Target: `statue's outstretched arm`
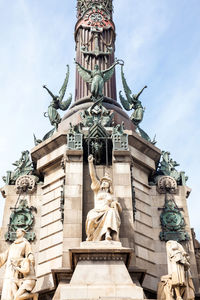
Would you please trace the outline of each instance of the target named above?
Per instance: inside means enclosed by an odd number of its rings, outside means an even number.
[[[89,155],[88,159],[89,167],[89,171],[92,182],[91,188],[94,190],[98,190],[100,186],[99,180],[97,179],[94,167],[93,160],[94,160],[93,155]]]
[[[102,71],[103,74],[113,69],[118,63],[118,61],[115,62],[115,63],[105,70]]]
[[[108,71],[112,70],[117,64],[123,65],[125,63],[121,60],[117,60],[107,69],[102,71],[103,74],[107,72]]]
[[[79,63],[75,60],[75,63],[84,71],[90,74],[91,74],[91,71],[85,68]]]
[[[46,85],[43,85],[43,88],[46,89],[53,99],[56,98],[54,94],[48,89]]]
[[[143,89],[142,87],[142,90],[137,94],[135,98],[138,100],[140,96],[144,90],[145,89],[148,87],[146,86],[145,85]]]

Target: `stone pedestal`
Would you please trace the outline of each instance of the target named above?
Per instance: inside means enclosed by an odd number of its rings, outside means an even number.
[[[59,298],[55,298],[60,300],[85,299],[97,299],[101,298],[126,299],[144,299],[142,288],[135,285],[132,280],[127,269],[132,253],[131,249],[120,247],[120,242],[115,248],[114,244],[107,245],[104,243],[100,246],[101,242],[98,243],[91,243],[94,244],[87,247],[87,243],[82,243],[81,248],[71,249],[70,251],[72,267],[74,271],[73,275],[69,284],[61,284],[58,286],[59,294]]]

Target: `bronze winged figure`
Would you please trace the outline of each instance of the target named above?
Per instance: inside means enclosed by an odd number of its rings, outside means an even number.
[[[98,65],[97,64],[94,66],[94,70],[89,70],[85,68],[79,63],[76,60],[75,62],[77,66],[78,71],[83,80],[91,84],[91,94],[94,101],[96,101],[101,98],[103,97],[103,91],[104,83],[109,80],[112,76],[113,75],[115,66],[118,64],[122,65],[123,63],[124,62],[120,60],[116,60],[109,68],[101,71]]]
[[[121,66],[121,74],[123,86],[126,97],[126,100],[123,96],[121,90],[119,93],[120,100],[122,105],[125,110],[129,111],[133,109],[134,111],[131,116],[130,118],[135,125],[138,126],[139,124],[143,119],[144,112],[144,108],[142,105],[141,101],[139,101],[139,98],[142,93],[147,86],[146,86],[137,94],[133,94],[128,85],[124,75],[123,66]]]
[[[43,88],[45,88],[51,96],[52,98],[52,100],[48,108],[48,112],[43,115],[48,116],[51,124],[53,126],[57,129],[58,128],[58,124],[61,122],[61,118],[60,115],[57,110],[60,109],[64,111],[67,110],[71,103],[72,99],[72,94],[70,94],[69,98],[65,101],[63,101],[67,87],[69,78],[69,65],[67,65],[67,71],[65,79],[63,84],[59,92],[59,97],[58,95],[54,95],[47,87],[48,86],[44,85]]]

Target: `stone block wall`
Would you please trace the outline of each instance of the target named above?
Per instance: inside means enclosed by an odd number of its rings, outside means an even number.
[[[59,160],[59,161],[48,167],[43,170],[44,178],[44,183],[42,187],[42,191],[43,193],[41,203],[41,223],[40,234],[39,249],[38,262],[36,270],[36,274],[38,279],[36,289],[39,290],[43,290],[53,288],[53,280],[51,270],[57,268],[62,267],[63,257],[63,232],[62,213],[61,206],[62,196],[62,192],[64,188],[64,182],[65,176]]]
[[[63,234],[64,240],[63,238],[64,243],[63,254],[63,262],[62,266],[70,269],[70,264],[69,249],[72,248],[79,247],[82,240],[82,226],[83,204],[83,151],[67,151],[67,159],[65,167],[65,190],[64,194],[65,198],[64,211],[64,223]]]

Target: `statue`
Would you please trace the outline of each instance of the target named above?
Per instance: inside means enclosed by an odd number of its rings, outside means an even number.
[[[170,158],[170,152],[166,151],[162,151],[162,159],[160,163],[160,165],[157,171],[156,176],[162,175],[169,176],[170,176],[176,180],[178,185],[186,185],[186,182],[188,178],[189,177],[185,176],[185,172],[181,171],[182,172],[177,171],[175,167],[180,165],[177,162]]]
[[[193,241],[194,251],[195,249],[195,255],[196,259],[197,267],[198,274],[200,274],[200,243],[196,238],[196,234],[194,230],[194,228],[191,228],[192,237]]]
[[[147,87],[148,86],[144,86],[141,91],[137,94],[132,94],[132,92],[129,87],[125,78],[123,70],[123,64],[121,67],[121,72],[122,82],[124,90],[126,96],[126,100],[122,95],[122,93],[120,90],[119,94],[120,100],[122,105],[125,110],[129,111],[133,109],[134,110],[130,118],[133,123],[136,127],[136,131],[141,137],[149,142],[154,145],[156,144],[155,135],[153,139],[153,141],[149,136],[139,125],[142,122],[144,114],[145,109],[142,105],[141,101],[139,101],[139,98],[142,93]]]
[[[16,273],[15,275],[16,279],[16,286],[19,288],[16,290],[14,290],[14,296],[15,294],[14,300],[28,299],[33,298],[33,300],[37,300],[38,298],[38,294],[31,294],[31,293],[34,288],[36,284],[35,267],[34,269],[35,263],[34,257],[32,253],[29,253],[24,259],[20,259],[17,263],[13,262],[12,261],[12,266]],[[20,277],[24,276],[23,277],[23,278]]]
[[[122,210],[120,203],[114,199],[112,192],[112,186],[111,188],[112,181],[107,173],[99,182],[96,176],[93,161],[94,160],[92,154],[88,157],[90,177],[92,181],[91,188],[94,192],[94,199],[95,205],[94,209],[90,210],[88,213],[86,221],[86,227],[87,241],[100,241],[105,240],[109,241],[113,240],[115,241],[119,241],[119,228],[121,223],[119,214]]]
[[[134,111],[131,116],[130,118],[135,125],[138,126],[139,124],[143,119],[144,112],[144,108],[142,105],[141,101],[139,101],[139,98],[142,93],[147,86],[146,86],[137,94],[132,94],[132,92],[129,87],[125,78],[123,70],[123,64],[121,67],[121,72],[122,80],[124,91],[126,95],[127,100],[122,96],[122,92],[120,90],[119,95],[123,108],[128,111],[134,109]]]
[[[169,300],[195,300],[195,295],[194,286],[192,280],[190,272],[190,266],[189,255],[185,251],[182,245],[175,241],[171,240],[166,243],[167,252],[168,268],[168,275],[162,276],[158,288],[158,299]]]
[[[97,64],[94,66],[94,70],[89,70],[85,68],[80,64],[76,61],[75,62],[77,65],[78,72],[85,82],[87,82],[91,84],[91,92],[93,101],[96,101],[100,99],[103,100],[103,91],[104,83],[109,80],[112,76],[113,75],[115,66],[118,64],[122,65],[123,63],[123,61],[119,60],[117,60],[114,64],[107,69],[102,71],[100,70],[98,65]]]
[[[32,174],[34,170],[32,162],[29,157],[29,151],[27,150],[25,151],[23,151],[19,160],[12,164],[17,167],[16,168],[13,172],[11,171],[7,171],[7,175],[3,177],[2,177],[4,181],[7,185],[11,184],[11,185],[15,184],[15,183],[17,179],[18,178],[23,175],[28,175]]]
[[[62,121],[61,120],[60,114],[56,111],[59,109],[63,110],[64,112],[70,106],[72,99],[72,95],[70,94],[69,98],[65,101],[63,101],[67,87],[68,83],[69,75],[69,67],[67,64],[67,70],[68,68],[64,82],[59,92],[59,96],[56,95],[56,97],[44,84],[43,88],[45,88],[51,96],[52,98],[52,100],[48,108],[48,112],[44,114],[46,118],[46,116],[48,116],[51,124],[53,126],[57,129],[58,128],[58,124]]]
[[[25,230],[21,229],[17,229],[16,234],[16,239],[11,245],[8,250],[3,253],[0,254],[0,267],[6,263],[6,267],[3,285],[1,300],[16,300],[16,293],[19,289],[19,281],[17,277],[16,268],[12,266],[14,266],[18,265],[20,261],[22,261],[26,258],[32,253],[30,243],[24,238],[25,232],[26,234]],[[26,299],[24,298],[19,298],[22,299]],[[27,273],[26,276],[28,275]]]

